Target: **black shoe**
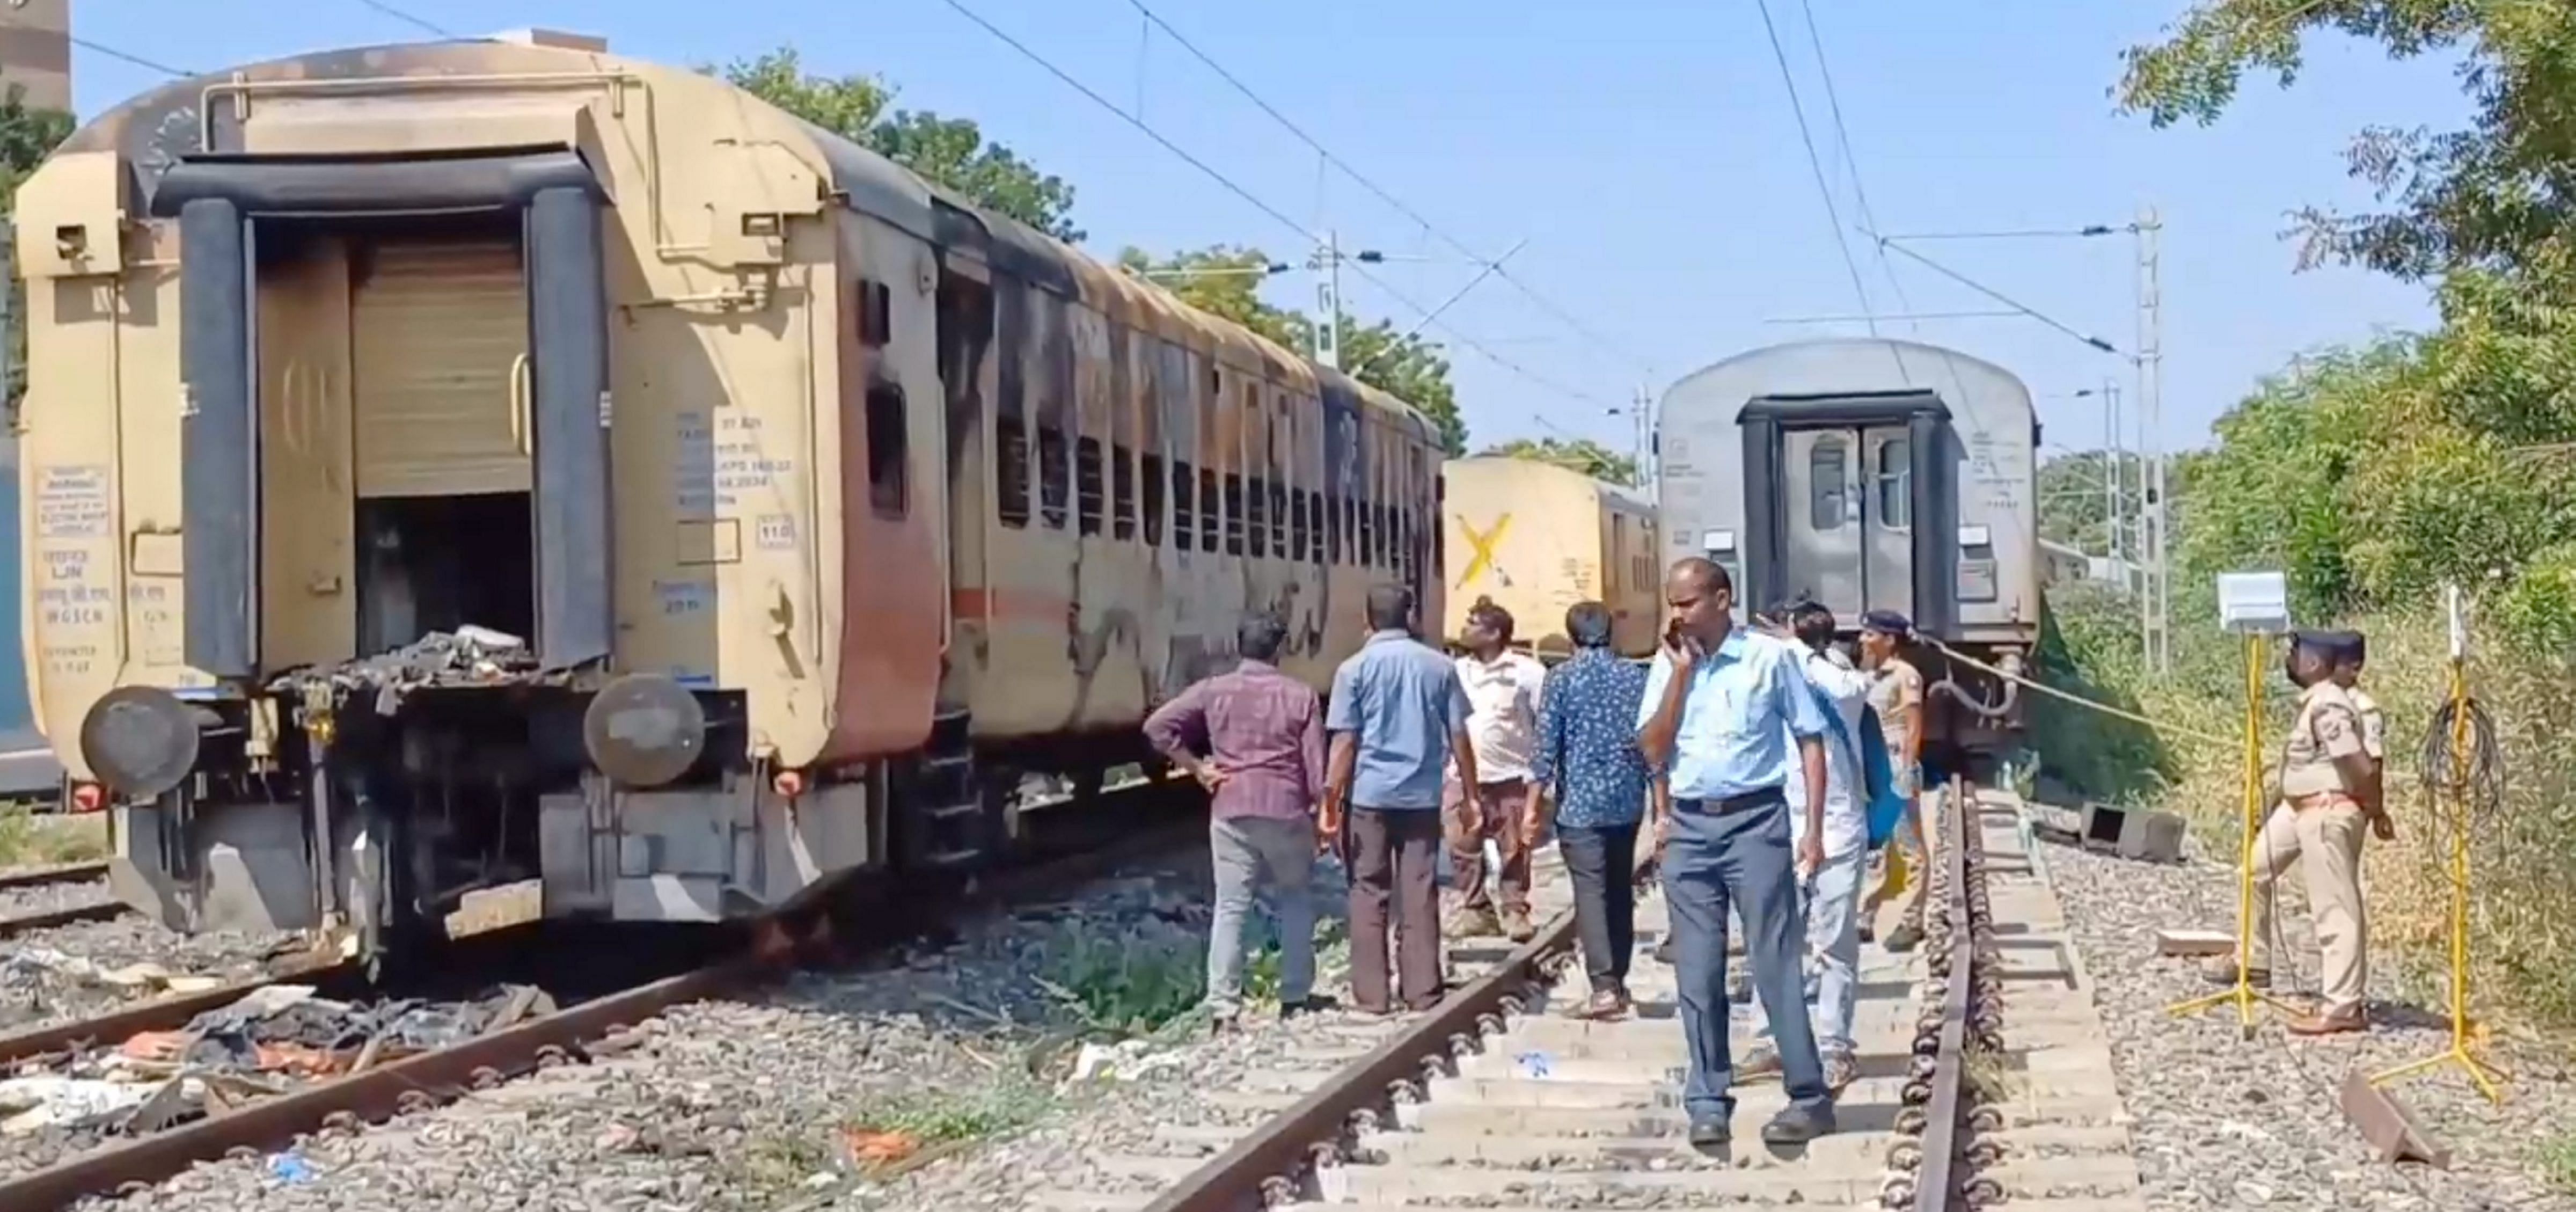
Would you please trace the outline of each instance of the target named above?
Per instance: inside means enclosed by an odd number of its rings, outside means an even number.
[[[1792,1146],[1806,1143],[1836,1130],[1835,1115],[1830,1105],[1792,1104],[1766,1124],[1762,1130],[1762,1138],[1766,1144],[1777,1146]]]
[[[1280,1009],[1280,1017],[1284,1020],[1291,1019],[1305,1015],[1325,1012],[1336,1008],[1337,1004],[1334,998],[1327,995],[1314,995],[1300,1001],[1283,1003]]]
[[[1652,954],[1655,961],[1669,966],[1677,963],[1675,950],[1676,944],[1673,936],[1667,933]]]
[[[1688,1128],[1688,1141],[1692,1148],[1706,1150],[1725,1150],[1731,1143],[1731,1129],[1727,1119],[1718,1116],[1694,1117]]]

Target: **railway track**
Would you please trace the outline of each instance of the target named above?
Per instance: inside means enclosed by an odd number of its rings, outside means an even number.
[[[0,904],[7,904],[22,895],[33,901],[64,899],[65,885],[97,883],[103,885],[107,875],[107,865],[104,861],[62,864],[0,872]],[[69,904],[49,904],[34,910],[0,913],[0,939],[26,933],[85,922],[107,920],[124,915],[128,911],[121,903],[103,899]]]
[[[565,1004],[451,1046],[349,1071],[325,1081],[154,1132],[126,1137],[0,1182],[0,1208],[28,1212],[65,1207],[86,1196],[132,1195],[205,1160],[275,1150],[302,1133],[357,1130],[372,1121],[428,1108],[539,1069],[624,1049],[633,1028],[673,1005],[743,992],[782,972],[794,951],[761,944],[758,930],[698,931],[668,954],[635,955],[636,947],[548,941],[549,923],[528,923],[458,940],[450,970],[483,986],[508,974],[548,971],[566,955],[588,955],[604,967],[565,983],[549,976],[545,991]],[[1110,793],[1137,801],[1140,812],[1098,812],[1065,828],[1106,837],[1056,842],[1045,857],[989,877],[963,892],[934,898],[890,893],[801,924],[796,946],[844,953],[899,942],[962,912],[1049,896],[1175,847],[1204,844],[1204,816],[1166,811],[1189,800],[1176,784],[1142,783]],[[105,1015],[0,1037],[0,1071],[15,1071],[154,1032],[173,1032],[273,985],[312,985],[324,996],[368,996],[359,964],[316,959],[285,962],[264,976],[201,992],[138,1003]]]
[[[1449,944],[1454,992],[1439,1010],[1390,1025],[1351,1025],[1338,1047],[1313,1047],[1213,1102],[1263,1111],[1251,1124],[1169,1123],[1157,1128],[1158,1155],[1093,1157],[1091,1182],[1049,1192],[1037,1204],[1061,1212],[1228,1212],[1259,1207],[1382,1212],[1411,1208],[1874,1207],[1944,1212],[2001,1202],[2041,1212],[2142,1210],[2126,1125],[2082,969],[2068,950],[2053,896],[2035,877],[2013,816],[1955,788],[1938,800],[1939,872],[1926,947],[1904,956],[1864,947],[1855,1024],[1862,1074],[1838,1101],[1839,1132],[1794,1151],[1772,1152],[1752,1130],[1783,1104],[1778,1082],[1737,1085],[1736,1142],[1725,1157],[1691,1150],[1678,1094],[1685,1064],[1671,970],[1644,954],[1667,928],[1661,895],[1639,905],[1639,955],[1630,978],[1640,1014],[1605,1024],[1566,1017],[1588,991],[1572,955],[1573,923],[1562,869],[1542,863],[1537,898],[1547,922],[1527,945]],[[1751,1032],[1739,1006],[1734,1038],[1740,1057]]]

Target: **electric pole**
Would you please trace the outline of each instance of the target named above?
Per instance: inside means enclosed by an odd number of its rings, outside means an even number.
[[[2170,672],[2169,620],[2170,556],[2168,548],[2165,462],[2161,429],[2161,357],[2160,220],[2155,206],[2143,207],[2136,228],[2138,256],[2138,311],[2137,372],[2145,488],[2142,546],[2146,592],[2141,595],[2143,646],[2148,667],[2158,673]]]
[[[2108,553],[2114,571],[2122,569],[2124,515],[2122,485],[2125,474],[2119,415],[2119,386],[2115,380],[2106,379],[2102,389],[2105,412],[2105,486],[2108,523]],[[2126,571],[2118,571],[2124,583],[2129,579]]]
[[[1652,465],[1654,424],[1652,395],[1649,387],[1641,383],[1636,390],[1632,406],[1635,449],[1635,465],[1639,489],[1651,489],[1656,480]]]
[[[1340,314],[1339,273],[1341,262],[1336,232],[1328,230],[1317,258],[1317,314],[1314,358],[1319,365],[1338,370],[1341,366],[1338,325]]]

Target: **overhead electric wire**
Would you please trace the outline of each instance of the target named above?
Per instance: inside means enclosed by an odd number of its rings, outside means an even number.
[[[945,4],[1094,103],[1119,118],[1262,213],[1319,246],[1327,243],[1322,237],[1162,134],[1133,113],[1123,109],[978,13],[959,0],[941,0]],[[1434,325],[1464,347],[1548,390],[1602,404],[1597,396],[1560,384],[1492,351],[1474,338],[1444,323]],[[1354,273],[1418,315],[1429,316],[1434,313],[1355,261],[1351,263]]]
[[[2030,307],[1928,257],[1883,237],[1878,241],[1882,248],[1890,249],[1919,263],[2026,316],[2104,352],[2126,357],[2115,345],[2103,338],[2084,333],[2042,312]]]
[[[1499,264],[1459,240],[1346,161],[1342,159],[1140,0],[1127,0],[1134,9],[1281,126],[1316,152],[1323,160],[1453,250],[1479,264],[1490,266]],[[1620,342],[1588,326],[1544,294],[1508,270],[1496,269],[1495,274],[1569,329],[1600,346],[1636,363],[1651,375],[1654,369],[1652,362]]]
[[[1828,216],[1837,247],[1873,336],[1879,335],[1874,306],[1869,297],[1856,261],[1851,252],[1831,186],[1824,171],[1804,108],[1796,89],[1793,73],[1780,40],[1767,0],[1755,0],[1786,89],[1808,162]]]
[[[432,22],[412,14],[384,0],[357,0],[362,6],[445,38],[452,38],[456,36],[453,32]]]
[[[1880,229],[1867,193],[1860,166],[1839,101],[1838,91],[1810,0],[1799,1],[1828,102],[1828,110],[1846,171],[1851,181],[1864,232],[1875,240]],[[1910,313],[1915,310],[1883,247],[1877,247],[1876,258],[1903,311]],[[1919,332],[1919,322],[1909,325]]]

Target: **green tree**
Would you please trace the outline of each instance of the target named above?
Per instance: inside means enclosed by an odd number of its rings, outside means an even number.
[[[2325,258],[2359,263],[2414,280],[2459,267],[2539,270],[2556,282],[2576,260],[2569,233],[2576,228],[2576,193],[2566,172],[2571,148],[2576,148],[2576,6],[2561,0],[2210,0],[2189,12],[2162,43],[2132,47],[2117,95],[2125,108],[2146,113],[2158,127],[2187,119],[2210,124],[2233,102],[2246,72],[2269,72],[2286,88],[2301,69],[2306,36],[2330,30],[2377,42],[2399,60],[2455,50],[2466,58],[2459,78],[2476,111],[2467,130],[2373,127],[2360,131],[2347,152],[2352,173],[2372,186],[2385,210],[2356,216],[2312,207],[2298,212],[2308,264]]]
[[[0,97],[0,214],[14,215],[14,193],[50,152],[73,133],[77,125],[71,113],[26,105],[23,86],[11,83]],[[24,390],[26,349],[24,288],[14,279],[9,282],[8,361],[5,387],[7,412],[13,423]]]
[[[1637,486],[1642,480],[1635,457],[1614,451],[1598,442],[1585,439],[1538,438],[1517,438],[1486,448],[1479,455],[1519,458],[1551,463],[1571,468],[1598,479],[1625,486]]]
[[[1281,265],[1258,248],[1222,245],[1157,258],[1135,247],[1122,250],[1118,263],[1130,273],[1160,285],[1194,307],[1242,325],[1291,350],[1307,353],[1313,346],[1313,320],[1305,314],[1269,304],[1258,297],[1259,286]],[[1450,380],[1451,367],[1440,346],[1383,320],[1363,326],[1346,313],[1339,324],[1341,363],[1356,379],[1408,402],[1435,422],[1450,458],[1464,453],[1467,435]]]
[[[1085,234],[1068,220],[1074,199],[1074,188],[1059,177],[1041,171],[1002,145],[987,142],[976,122],[926,112],[891,108],[897,91],[875,75],[852,74],[835,78],[804,73],[795,49],[786,46],[753,59],[736,61],[722,70],[725,80],[815,125],[887,157],[928,180],[1067,242],[1079,242]]]
[[[2111,548],[2110,494],[2104,476],[2111,454],[2100,449],[2057,455],[2039,465],[2037,477],[2041,538],[2074,546],[2091,555],[2108,555]],[[2137,521],[2143,459],[2132,453],[2124,453],[2120,459],[2124,513],[2120,547],[2123,553],[2135,557],[2138,538]]]

